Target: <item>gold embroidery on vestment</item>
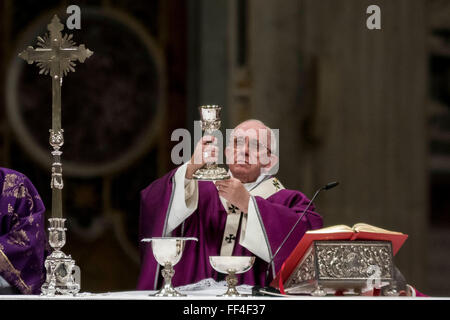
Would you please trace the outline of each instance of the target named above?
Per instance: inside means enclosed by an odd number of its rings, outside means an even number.
[[[1,248],[0,253],[0,271],[3,271],[7,278],[13,277],[14,278],[14,283],[20,290],[21,291],[26,294],[30,294],[33,292],[32,291],[31,287],[26,284],[21,277],[21,272],[14,268],[14,267],[6,255]]]
[[[13,197],[19,199],[26,198],[30,205],[30,213],[34,207],[34,202],[32,197],[27,189],[24,184],[24,178],[19,176],[15,174],[6,174],[3,185],[2,196],[6,196]]]
[[[29,244],[30,241],[25,231],[23,230],[13,230],[13,231],[9,233],[7,242],[12,245],[15,245],[23,247]]]

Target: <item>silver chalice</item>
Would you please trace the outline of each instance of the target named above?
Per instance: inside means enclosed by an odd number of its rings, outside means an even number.
[[[226,281],[228,285],[228,288],[225,294],[219,296],[226,297],[244,297],[248,295],[241,294],[237,291],[236,286],[238,282],[237,279],[236,274],[240,274],[245,272],[251,269],[255,261],[255,257],[249,256],[209,256],[211,266],[218,272],[222,273],[227,274]]]
[[[181,258],[185,245],[185,241],[192,240],[198,241],[198,239],[194,237],[154,237],[152,238],[147,238],[140,240],[143,242],[151,242],[154,257],[159,264],[164,267],[161,271],[164,281],[163,287],[158,292],[151,296],[166,297],[174,297],[185,296],[172,287],[172,278],[175,273],[173,266],[177,264]]]
[[[201,117],[202,129],[206,135],[212,135],[215,131],[220,129],[221,124],[220,115],[221,107],[216,105],[206,105],[199,108]],[[220,167],[215,163],[206,163],[205,167],[199,169],[193,174],[193,178],[197,180],[204,180],[209,181],[229,179],[231,177],[228,173],[224,168]]]

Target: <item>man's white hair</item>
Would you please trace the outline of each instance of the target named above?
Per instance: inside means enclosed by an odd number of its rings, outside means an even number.
[[[274,131],[263,122],[261,120],[255,119],[249,119],[247,120],[246,120],[237,125],[233,130],[233,131],[237,128],[249,122],[254,122],[262,126],[267,130],[269,131],[270,137],[270,146],[267,146],[271,153],[276,153],[277,149],[277,136],[276,136]]]

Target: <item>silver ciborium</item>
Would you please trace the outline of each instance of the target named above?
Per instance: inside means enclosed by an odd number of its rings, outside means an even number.
[[[244,297],[248,295],[241,294],[237,291],[236,286],[238,282],[236,274],[240,274],[245,272],[251,269],[255,261],[255,257],[249,256],[209,256],[211,266],[218,272],[222,273],[227,274],[226,279],[227,284],[228,288],[225,294],[218,296],[227,297]]]
[[[181,258],[186,241],[191,240],[199,241],[194,237],[154,237],[152,238],[147,238],[140,240],[143,242],[151,242],[153,254],[157,262],[164,267],[161,271],[164,281],[163,287],[155,294],[150,295],[152,296],[165,297],[172,297],[187,296],[180,293],[172,287],[172,278],[175,273],[173,266],[177,264]]]
[[[66,229],[64,225],[66,219],[62,218],[50,218],[49,221],[50,225],[49,229],[49,244],[55,250],[45,259],[46,276],[46,280],[41,289],[41,295],[53,296],[54,295],[74,295],[78,293],[80,289],[80,271],[79,267],[75,265],[75,261],[70,256],[63,253],[61,249],[66,243]]]
[[[212,135],[215,131],[220,129],[221,124],[220,115],[221,107],[216,105],[207,105],[199,107],[201,118],[202,129],[206,135]],[[216,163],[212,162],[213,163],[206,163],[205,167],[199,169],[193,174],[193,178],[197,180],[204,180],[209,181],[230,179],[230,176],[224,168],[218,166]]]

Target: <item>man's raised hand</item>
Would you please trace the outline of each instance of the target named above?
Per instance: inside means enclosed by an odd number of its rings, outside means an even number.
[[[229,202],[237,207],[243,212],[248,214],[248,205],[250,197],[249,192],[245,188],[241,181],[235,178],[231,177],[230,179],[216,181],[215,184],[218,190],[220,196],[224,198]]]

